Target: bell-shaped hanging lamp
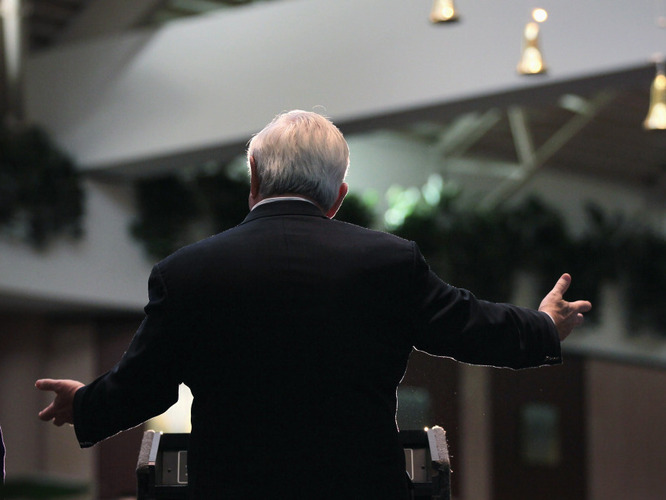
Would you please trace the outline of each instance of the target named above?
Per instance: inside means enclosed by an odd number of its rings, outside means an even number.
[[[547,70],[540,48],[539,33],[540,30],[538,22],[530,22],[526,24],[523,34],[522,55],[517,68],[518,74],[529,75],[545,74]]]
[[[666,130],[666,75],[664,71],[664,64],[661,62],[657,64],[656,75],[651,85],[650,96],[650,101],[648,113],[643,123],[643,127],[647,130]]]
[[[459,20],[458,14],[453,0],[435,0],[430,15],[430,21],[433,23],[441,23],[454,22]]]

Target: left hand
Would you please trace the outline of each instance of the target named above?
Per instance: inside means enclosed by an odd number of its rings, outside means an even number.
[[[45,391],[53,391],[55,394],[55,400],[38,414],[39,418],[44,421],[49,421],[53,420],[54,425],[61,426],[66,423],[73,424],[73,409],[74,395],[79,388],[86,385],[78,381],[63,379],[41,379],[36,381],[35,386],[39,389]]]

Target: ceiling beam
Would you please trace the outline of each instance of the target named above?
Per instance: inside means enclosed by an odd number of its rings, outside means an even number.
[[[469,148],[486,134],[501,118],[501,112],[497,109],[491,109],[480,115],[475,112],[465,114],[457,118],[441,135],[434,147],[439,154],[447,158],[458,157],[462,156]]]
[[[584,111],[576,115],[556,131],[535,151],[531,142],[527,123],[522,109],[509,110],[509,117],[521,167],[520,174],[517,178],[508,179],[487,195],[480,203],[479,208],[483,210],[490,210],[507,201],[523,188],[542,166],[584,128],[616,96],[616,92],[610,91],[604,91],[595,96]]]
[[[101,0],[90,0],[83,11],[77,16],[70,23],[57,37],[58,42],[70,41],[119,33],[138,26],[153,12],[164,4],[166,0],[115,0],[111,1]]]
[[[202,0],[170,0],[168,3],[169,8],[171,8],[194,15],[195,14],[202,14],[230,7],[239,2],[237,2]]]

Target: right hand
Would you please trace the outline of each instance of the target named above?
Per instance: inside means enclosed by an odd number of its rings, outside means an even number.
[[[54,401],[48,406],[41,411],[38,415],[40,419],[47,422],[53,420],[54,425],[61,426],[66,423],[73,424],[73,408],[74,396],[77,390],[85,384],[78,381],[63,379],[41,379],[36,381],[35,386],[39,389],[45,391],[53,391],[55,395]]]

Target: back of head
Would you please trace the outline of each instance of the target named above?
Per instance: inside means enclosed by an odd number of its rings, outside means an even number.
[[[260,181],[259,193],[263,198],[282,195],[301,195],[312,199],[319,204],[322,209],[327,210],[335,203],[340,186],[344,180],[349,164],[349,151],[348,146],[341,132],[332,122],[317,113],[298,110],[294,110],[279,115],[250,141],[247,153],[248,159],[253,156],[256,166],[257,175]]]

